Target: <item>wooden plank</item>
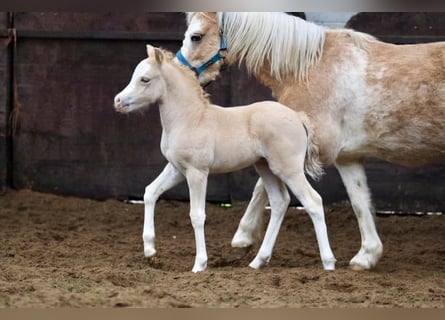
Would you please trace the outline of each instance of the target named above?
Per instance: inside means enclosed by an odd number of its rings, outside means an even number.
[[[402,43],[413,43],[437,41],[444,39],[445,35],[445,27],[443,23],[445,17],[445,13],[435,12],[418,13],[404,12],[387,12],[383,13],[369,12],[361,12],[354,16],[347,22],[346,27],[371,34],[385,41],[401,44]]]
[[[399,210],[411,212],[416,211],[440,211],[445,209],[445,188],[443,184],[445,176],[445,162],[435,164],[427,166],[413,168],[409,168],[385,163],[385,162],[373,159],[368,159],[366,167],[369,185],[371,189],[376,208],[380,209]]]
[[[184,33],[186,27],[184,14],[176,12],[152,12],[148,13],[124,12],[55,12],[22,12],[14,14],[14,24],[18,32],[28,31],[33,32],[53,32],[72,31],[93,33],[96,32],[143,32],[147,33],[154,32],[169,32]]]
[[[8,21],[8,13],[6,12],[0,12],[0,37],[7,37]]]
[[[0,190],[1,192],[8,186],[9,149],[8,124],[9,114],[9,96],[8,98],[10,85],[9,80],[10,75],[9,56],[10,43],[9,42],[7,29],[8,29],[8,17],[6,12],[0,12]]]

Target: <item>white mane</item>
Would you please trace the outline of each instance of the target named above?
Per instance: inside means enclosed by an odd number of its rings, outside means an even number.
[[[227,58],[230,62],[238,59],[246,64],[248,70],[254,73],[258,72],[266,60],[270,63],[270,74],[279,80],[286,76],[293,75],[300,80],[306,79],[309,68],[321,58],[325,37],[325,28],[283,13],[273,12],[230,12],[224,13],[218,12],[219,26],[223,25],[223,33],[227,40],[229,49]]]

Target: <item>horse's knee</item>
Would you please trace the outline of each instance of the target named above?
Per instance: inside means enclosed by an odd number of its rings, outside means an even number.
[[[203,228],[205,224],[206,216],[205,212],[195,212],[191,211],[190,214],[190,218],[193,228]]]
[[[147,186],[145,189],[144,195],[143,198],[145,204],[150,203],[156,202],[157,199],[156,198],[154,192],[150,186]]]

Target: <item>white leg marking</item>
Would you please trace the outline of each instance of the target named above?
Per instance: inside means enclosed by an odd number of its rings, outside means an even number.
[[[291,180],[288,180],[288,186],[299,200],[309,215],[313,223],[319,248],[320,255],[324,269],[327,270],[334,270],[336,260],[330,246],[325,219],[323,205],[321,196],[311,187],[303,172]]]
[[[168,163],[161,173],[150,185],[146,187],[144,195],[144,222],[143,233],[144,253],[146,257],[150,257],[154,256],[156,252],[155,247],[155,239],[154,216],[155,203],[161,194],[177,185],[185,179],[183,175],[172,165]]]
[[[383,250],[383,246],[377,232],[374,219],[371,210],[370,192],[368,188],[366,177],[363,165],[358,163],[336,164],[338,170],[345,186],[358,222],[361,236],[361,247],[359,251],[350,262],[351,267],[357,270],[370,269],[376,265],[382,254]]]

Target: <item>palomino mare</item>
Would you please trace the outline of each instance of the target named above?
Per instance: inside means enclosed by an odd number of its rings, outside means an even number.
[[[311,126],[304,114],[295,112],[273,101],[263,102],[236,108],[224,108],[210,104],[194,74],[175,60],[173,54],[147,45],[148,58],[138,64],[127,87],[115,97],[115,107],[117,111],[126,113],[158,102],[162,126],[161,151],[169,162],[160,175],[146,188],[144,196],[145,210],[143,237],[145,255],[151,257],[156,253],[154,242],[154,210],[155,202],[162,193],[186,179],[189,187],[190,195],[190,216],[195,235],[196,247],[196,254],[193,272],[205,270],[207,263],[207,257],[204,233],[206,188],[208,173],[233,171],[253,164],[261,177],[271,203],[271,218],[263,242],[256,257],[249,265],[255,269],[269,261],[278,232],[289,202],[289,196],[285,183],[306,207],[314,225],[322,262],[325,269],[335,269],[335,259],[329,244],[321,198],[305,178],[304,169],[316,179],[323,172],[318,162],[318,147],[312,140]]]
[[[179,60],[195,69],[201,84],[214,80],[224,63],[243,62],[247,68],[261,83],[270,88],[279,102],[295,110],[305,111],[313,124],[320,149],[320,157],[324,165],[336,165],[345,186],[358,222],[361,235],[361,249],[350,262],[351,268],[359,270],[372,268],[378,262],[383,250],[371,211],[371,200],[363,164],[364,158],[368,156],[407,166],[423,165],[445,159],[445,42],[411,45],[394,45],[381,42],[369,35],[349,30],[331,30],[282,13],[187,13],[188,28],[181,48],[177,55]],[[254,243],[256,230],[260,227],[263,209],[268,200],[260,182],[255,188],[252,199],[232,240],[232,247],[248,247]],[[217,51],[222,58],[207,62]]]

